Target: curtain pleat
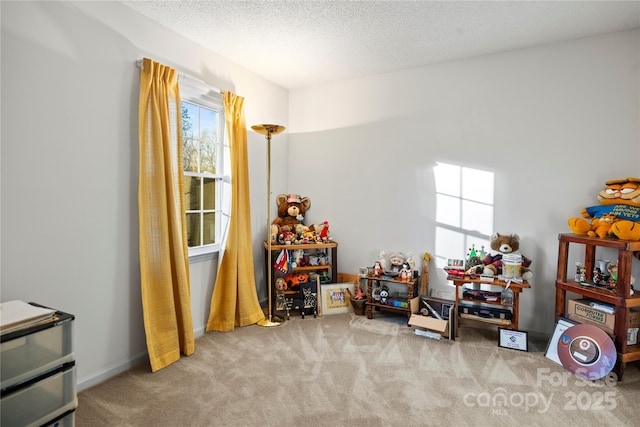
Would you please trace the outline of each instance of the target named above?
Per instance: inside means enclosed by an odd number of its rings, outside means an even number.
[[[181,150],[182,143],[180,98],[176,71],[144,57],[140,81],[139,112],[139,185],[138,189],[141,286],[143,313],[147,345],[152,371],[157,371],[178,360],[181,354],[190,355],[195,351],[195,345],[191,310],[188,253],[184,215]]]
[[[223,256],[219,261],[219,265],[211,301],[211,308],[205,331],[217,331],[224,332],[231,331],[237,326],[244,326],[256,323],[265,317],[257,297],[253,260],[249,187],[247,137],[243,104],[245,99],[226,91],[223,95],[226,127],[230,145],[231,174],[232,178],[231,215]]]

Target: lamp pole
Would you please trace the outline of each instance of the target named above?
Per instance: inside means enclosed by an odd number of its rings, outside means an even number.
[[[271,170],[271,139],[272,135],[279,134],[285,130],[284,126],[272,124],[263,124],[251,126],[254,131],[265,136],[267,143],[267,230],[267,264],[266,262],[267,274],[268,304],[268,316],[257,323],[260,326],[279,326],[283,322],[276,322],[272,321],[272,276],[271,272],[272,254],[271,225],[271,215],[270,211],[271,203],[271,190],[270,186]]]

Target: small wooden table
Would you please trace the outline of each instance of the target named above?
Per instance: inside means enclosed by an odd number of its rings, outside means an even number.
[[[484,301],[460,297],[460,287],[467,283],[473,284],[475,290],[482,285],[501,286],[499,287],[506,288],[508,284],[506,281],[501,281],[496,278],[492,281],[484,278],[472,278],[468,277],[450,278],[448,280],[452,281],[456,288],[455,295],[455,311],[457,318],[461,317],[458,312],[459,300],[475,303],[480,303],[490,305],[506,307],[510,307],[512,311],[512,318],[511,322],[500,322],[499,319],[490,319],[477,316],[468,316],[464,318],[482,322],[496,324],[503,327],[517,330],[519,321],[519,296],[523,289],[530,288],[529,282],[525,281],[521,283],[510,281],[509,288],[513,293],[513,304],[503,304],[502,302],[490,301]],[[458,320],[455,323],[455,334],[458,335]]]
[[[367,281],[367,291],[366,314],[368,319],[373,319],[373,310],[382,308],[403,313],[405,313],[407,317],[407,321],[411,318],[411,309],[410,300],[415,297],[417,279],[410,279],[405,281],[401,280],[397,280],[393,278],[384,276],[375,276],[371,275],[366,277]],[[407,286],[407,294],[408,296],[407,307],[395,306],[387,304],[383,304],[374,300],[373,295],[373,282],[381,282],[401,284]]]

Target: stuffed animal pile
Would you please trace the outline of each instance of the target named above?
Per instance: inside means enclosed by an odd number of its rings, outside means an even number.
[[[584,234],[594,237],[613,237],[623,240],[636,241],[640,240],[640,178],[629,178],[606,181],[604,188],[597,194],[599,205],[583,208],[581,212],[582,218],[573,217],[568,220],[569,227],[575,234]],[[591,219],[590,223],[587,219]]]
[[[307,226],[302,223],[305,214],[311,206],[310,199],[296,194],[281,194],[276,197],[276,202],[278,209],[278,217],[272,222],[271,229],[271,239],[273,243],[283,245],[326,243],[331,241],[328,221],[324,221],[318,224],[314,224]]]
[[[494,276],[502,274],[503,263],[502,259],[504,254],[514,254],[518,253],[519,247],[519,236],[516,234],[506,234],[494,233],[491,237],[490,245],[491,251],[483,258],[482,263],[484,267],[482,274],[486,276]],[[529,281],[532,277],[532,273],[529,267],[532,261],[521,253],[522,257],[521,275],[523,280]]]

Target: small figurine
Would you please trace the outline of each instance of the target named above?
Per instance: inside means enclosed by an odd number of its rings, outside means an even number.
[[[361,300],[366,299],[366,294],[363,290],[359,285],[356,285],[355,290],[355,295],[354,295],[350,298],[357,300]]]
[[[584,281],[580,279],[581,270],[583,269],[583,265],[582,262],[578,261],[575,263],[576,267],[576,273],[574,279],[576,282]]]
[[[384,304],[388,304],[387,303],[389,295],[389,290],[385,287],[383,287],[380,292],[380,303]]]
[[[285,296],[284,292],[287,286],[285,280],[282,278],[277,278],[274,285],[276,293],[275,308],[276,311],[282,311],[286,310],[286,303]]]
[[[311,312],[307,314],[313,314],[315,319],[317,316],[317,297],[312,291],[311,287],[305,287],[302,289],[303,297],[303,309],[301,314],[303,319],[306,312]]]
[[[410,265],[408,262],[404,262],[401,269],[399,273],[399,279],[403,281],[407,281],[411,279],[412,274],[412,270]]]
[[[387,254],[385,250],[381,251],[378,258],[378,262],[380,263],[380,266],[383,272],[387,270]]]
[[[470,252],[467,254],[467,258],[470,259],[478,256],[475,249],[475,244],[472,244],[471,248],[469,248]]]
[[[482,245],[479,253],[479,257],[480,259],[484,259],[487,254],[485,250],[485,249],[484,245]]]
[[[608,265],[607,269],[609,273],[610,277],[610,281],[613,281],[613,283],[617,283],[618,275],[618,265],[614,263]]]
[[[599,267],[597,267],[593,269],[593,278],[592,280],[594,285],[599,285],[601,282],[603,280],[601,271]]]
[[[586,267],[582,266],[579,271],[578,283],[579,282],[586,282]]]
[[[390,255],[388,259],[389,265],[389,271],[395,273],[399,273],[402,267],[402,263],[406,262],[406,256],[400,252],[395,252]]]
[[[380,261],[376,261],[374,264],[373,269],[374,276],[379,277],[383,274],[383,269],[381,264]]]
[[[616,264],[608,264],[607,268],[609,275],[607,279],[606,287],[609,289],[615,289],[617,283],[618,273],[618,265]]]

